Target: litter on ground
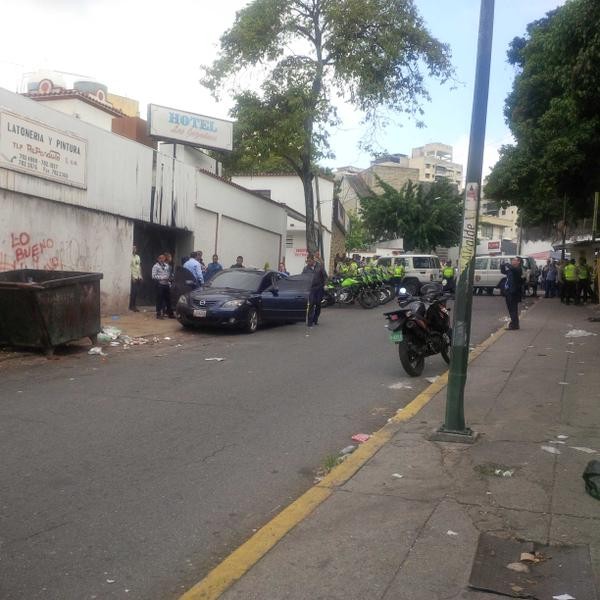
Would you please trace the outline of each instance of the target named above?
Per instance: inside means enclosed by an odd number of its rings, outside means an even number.
[[[578,447],[568,446],[572,449],[582,452],[590,454],[594,454],[598,452],[597,451],[593,449],[586,447]]]
[[[392,477],[399,479],[403,478],[403,475],[398,473],[394,473],[393,472]]]
[[[567,382],[561,381],[557,383],[560,385],[569,385],[569,383]]]
[[[554,596],[553,595],[553,600],[576,600],[574,597],[569,594],[560,594],[562,595]]]
[[[225,358],[219,357],[208,357],[210,358],[205,358],[205,361],[209,361],[220,362],[225,360]]]
[[[529,567],[527,565],[520,562],[513,562],[515,563],[510,563],[506,565],[506,568],[513,571],[523,573],[529,573],[530,571]]]
[[[553,446],[541,446],[541,449],[549,453],[554,454],[561,454],[561,451],[555,447]]]
[[[449,530],[445,533],[449,536],[458,536],[458,533],[452,530]]]
[[[555,437],[557,437],[557,439],[561,439],[563,440],[568,439],[569,436],[565,434],[559,434]]]
[[[403,382],[399,382],[390,385],[389,384],[388,389],[413,389],[413,387]]]
[[[350,454],[356,450],[356,446],[352,445],[349,445],[341,450],[340,453],[342,455],[346,455]]]
[[[432,377],[428,377],[424,378],[430,383],[434,383],[438,378],[438,376],[434,376]]]
[[[567,338],[574,338],[592,336],[596,336],[597,334],[595,333],[580,329],[572,329],[566,333],[565,336]]]
[[[371,437],[369,434],[359,433],[354,435],[353,435],[351,439],[356,442],[361,443],[365,442]]]
[[[88,352],[89,355],[97,355],[106,356],[106,353],[104,353],[101,347],[92,347]]]

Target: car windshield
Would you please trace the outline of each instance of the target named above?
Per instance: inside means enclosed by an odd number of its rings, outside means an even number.
[[[252,291],[257,291],[265,273],[258,271],[247,271],[246,270],[228,270],[217,273],[207,286],[215,288],[231,288]]]

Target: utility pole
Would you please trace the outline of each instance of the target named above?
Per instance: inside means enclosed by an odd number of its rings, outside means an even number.
[[[442,441],[473,443],[478,435],[465,425],[464,410],[464,392],[467,376],[473,294],[474,264],[477,242],[477,234],[486,122],[490,70],[494,9],[494,0],[481,0],[476,70],[468,158],[467,164],[462,236],[459,255],[458,280],[454,309],[451,359],[447,391],[445,418],[444,424],[434,433],[431,439]]]

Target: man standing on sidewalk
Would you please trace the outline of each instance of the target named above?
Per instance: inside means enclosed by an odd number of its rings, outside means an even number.
[[[165,311],[170,318],[175,318],[171,305],[170,294],[171,281],[170,272],[170,268],[166,261],[165,254],[160,254],[152,269],[152,278],[155,282],[156,288],[156,319],[163,319],[163,311]]]
[[[193,276],[196,289],[204,284],[204,277],[201,264],[198,259],[198,251],[194,251],[190,253],[190,258],[183,264],[183,268],[189,271]]]
[[[307,326],[311,327],[314,325],[318,325],[318,321],[321,310],[321,303],[324,293],[324,288],[327,278],[327,274],[322,264],[317,262],[312,254],[307,257],[307,264],[303,270],[303,274],[311,274],[312,278],[309,297],[309,301],[307,321]]]
[[[522,276],[521,259],[518,257],[513,257],[510,263],[503,263],[500,269],[502,273],[506,275],[505,294],[505,299],[510,318],[510,322],[507,328],[509,330],[519,330],[519,324],[518,304],[522,299]]]
[[[129,309],[135,312],[139,312],[136,305],[137,297],[142,280],[141,265],[141,261],[140,257],[137,253],[136,245],[133,245],[132,250],[132,255],[130,265],[130,273],[131,281],[130,292]]]

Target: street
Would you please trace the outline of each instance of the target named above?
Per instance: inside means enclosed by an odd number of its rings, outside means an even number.
[[[422,378],[410,379],[401,369],[396,348],[388,342],[382,312],[394,304],[370,311],[355,307],[325,309],[319,327],[308,332],[303,325],[272,327],[251,335],[226,332],[183,332],[177,343],[110,352],[106,361],[83,353],[27,368],[15,368],[4,371],[0,409],[2,463],[0,517],[0,598],[58,599],[127,598],[148,600],[176,598],[273,516],[312,485],[317,470],[328,457],[351,443],[352,434],[374,432],[429,383],[425,380],[446,370],[440,356],[428,358]],[[481,342],[500,327],[506,310],[502,297],[474,297],[472,345]]]

